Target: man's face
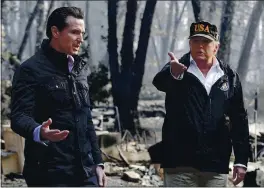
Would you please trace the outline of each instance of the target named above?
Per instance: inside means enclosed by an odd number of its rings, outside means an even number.
[[[83,37],[85,29],[84,24],[84,20],[82,19],[75,18],[71,16],[68,16],[66,20],[67,25],[68,24],[62,31],[58,31],[57,29],[57,35],[55,35],[55,36],[60,52],[70,55],[74,55],[78,54],[81,44],[83,41]]]
[[[218,45],[216,42],[206,38],[204,37],[199,36],[195,37],[192,37],[189,42],[190,46],[190,49],[192,57],[197,60],[207,60],[211,58],[216,54],[219,47],[219,43]]]

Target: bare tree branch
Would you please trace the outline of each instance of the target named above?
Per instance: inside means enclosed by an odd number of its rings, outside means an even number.
[[[42,40],[42,38],[41,38],[43,34],[42,34],[44,31],[44,0],[40,0],[40,2],[38,6],[38,11],[37,15],[38,17],[37,24],[38,22],[37,29],[36,38],[35,51],[37,51],[38,50]]]
[[[240,81],[241,79],[242,84],[245,84],[246,77],[249,65],[249,61],[251,50],[253,43],[260,19],[261,15],[263,11],[264,3],[264,1],[257,1],[254,6],[251,16],[248,23],[248,30],[244,46],[243,48],[239,59],[237,71],[240,76]]]
[[[189,1],[185,1],[185,2],[181,11],[180,16],[176,20],[174,28],[173,35],[172,33],[173,36],[170,48],[170,50],[172,53],[175,49],[175,46],[177,38],[177,35],[178,27],[181,21],[185,8],[188,2]]]
[[[173,25],[172,21],[173,15],[173,7],[174,7],[173,4],[175,2],[171,1],[169,2],[169,7],[172,7],[172,8],[169,8],[169,11],[167,17],[166,29],[164,33],[166,34],[162,36],[162,51],[161,58],[162,56],[161,60],[164,61],[165,61],[165,60],[167,56],[169,45],[169,41],[171,33],[170,33],[172,29]]]
[[[47,24],[47,22],[49,15],[50,15],[55,3],[55,0],[51,0],[49,6],[46,16],[44,25],[43,32],[41,34],[41,38],[40,36],[41,40],[43,39],[46,32],[46,30],[44,29]]]
[[[17,57],[18,57],[19,60],[21,60],[22,55],[24,51],[30,32],[30,29],[32,25],[34,19],[37,13],[39,4],[41,3],[41,0],[38,0],[33,11],[30,16],[30,17],[26,26],[25,32],[23,38],[23,39],[19,48]]]
[[[216,2],[214,1],[210,1],[209,14],[209,18],[213,18],[215,16],[216,6]]]
[[[158,63],[158,69],[160,69],[160,63],[161,61],[159,57],[158,50],[156,45],[154,36],[151,36],[151,42],[154,49],[154,51],[157,63]]]
[[[162,26],[160,17],[158,11],[155,13],[156,15],[155,19],[156,17],[158,24],[160,30],[162,30],[163,27]]]

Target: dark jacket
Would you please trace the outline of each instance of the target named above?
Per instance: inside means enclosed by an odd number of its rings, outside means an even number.
[[[162,143],[155,148],[151,148],[152,153],[160,149],[162,167],[167,168],[171,168],[179,166],[190,166],[205,171],[211,171],[221,173],[228,173],[229,161],[233,145],[235,156],[235,163],[247,165],[249,148],[249,135],[247,114],[244,108],[242,90],[238,75],[227,65],[219,61],[222,69],[225,75],[220,78],[212,87],[209,96],[205,88],[198,78],[185,70],[183,80],[176,80],[171,75],[169,62],[154,78],[153,83],[156,88],[161,91],[166,92],[165,106],[166,110],[166,114],[162,131]],[[179,61],[189,68],[190,63],[190,53],[183,56]],[[225,122],[229,116],[231,125]],[[157,160],[157,156],[153,157]]]
[[[54,183],[69,182],[85,179],[90,176],[90,168],[92,165],[102,163],[100,150],[92,121],[90,106],[87,76],[88,78],[88,67],[87,63],[77,56],[74,56],[75,62],[71,74],[68,69],[68,61],[66,55],[58,52],[51,48],[48,40],[44,40],[40,50],[33,56],[24,62],[16,71],[13,78],[12,91],[12,99],[11,126],[12,130],[26,139],[24,152],[25,158],[24,177],[30,177],[36,173],[41,173],[44,177],[48,177],[45,181]],[[47,147],[33,140],[33,130],[49,118],[53,119],[50,129],[69,130],[69,134],[65,140],[58,142],[50,142]]]

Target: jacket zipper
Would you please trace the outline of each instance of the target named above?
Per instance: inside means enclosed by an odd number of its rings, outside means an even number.
[[[218,79],[212,86],[209,94],[208,94],[206,89],[204,85],[196,76],[192,74],[187,72],[187,74],[189,74],[191,76],[200,83],[202,87],[203,87],[207,97],[209,98],[209,120],[211,120],[212,112],[212,101],[211,94],[212,96],[212,91],[215,86],[216,85],[221,81],[224,79],[222,78],[228,76],[225,74]]]
[[[223,79],[221,78],[228,76],[225,74],[218,79],[212,86],[209,94],[207,94],[207,91],[203,83],[194,75],[188,72],[185,72],[188,74],[198,81],[202,86],[204,89],[208,97],[210,97],[211,93],[213,87],[219,83],[217,82],[219,82]]]
[[[203,83],[194,75],[192,73],[186,72],[188,74],[200,83],[202,87],[203,87],[206,94],[208,97],[207,91]]]
[[[209,98],[209,117],[211,122],[211,113],[212,115],[211,109],[212,103],[210,95]]]

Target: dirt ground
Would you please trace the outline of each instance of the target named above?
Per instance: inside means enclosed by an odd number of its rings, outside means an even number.
[[[153,134],[154,133],[154,131],[156,136],[152,138],[147,140],[147,145],[151,145],[161,140],[161,129],[163,122],[163,118],[159,117],[153,117],[151,118],[140,118],[140,120],[142,127],[148,129],[152,130]],[[139,187],[143,187],[142,186],[141,182],[135,183],[122,180],[120,176],[108,176],[107,179],[107,186],[112,187],[121,187],[119,186],[126,187],[132,187],[134,186]],[[1,187],[26,187],[26,183],[25,183],[24,179],[20,179],[18,178],[11,180],[10,178],[6,178],[3,174],[1,177]],[[227,187],[234,187],[232,183],[229,180],[228,183]],[[243,182],[237,186],[238,187],[239,187],[243,186]],[[229,176],[231,179],[232,175],[230,171]]]
[[[107,187],[119,187],[119,186],[123,187],[140,186],[140,182],[138,183],[128,182],[123,180],[118,176],[110,176],[112,177],[107,177]],[[2,174],[1,181],[1,187],[27,187],[27,186],[24,179],[15,179],[11,180],[7,178],[3,175]]]
[[[129,182],[122,180],[120,176],[108,176],[107,179],[107,187],[140,187],[138,186],[142,187],[141,182],[136,183],[130,182]],[[24,179],[17,179],[11,180],[7,178],[3,175],[1,177],[1,187],[27,187],[27,186]],[[232,183],[229,180],[228,183],[227,187],[234,187]],[[238,187],[242,187],[243,183],[242,183],[237,186]],[[231,174],[229,174],[229,177],[231,177]]]

